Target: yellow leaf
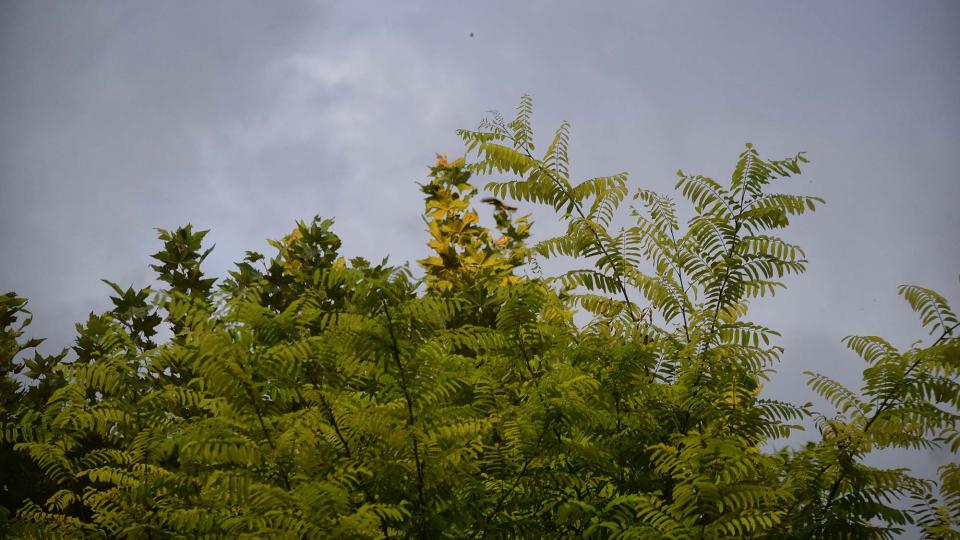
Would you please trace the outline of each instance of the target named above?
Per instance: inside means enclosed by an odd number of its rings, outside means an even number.
[[[440,253],[446,253],[449,249],[449,243],[441,239],[438,240],[432,240],[427,243],[428,247],[429,247]]]
[[[429,231],[432,237],[438,240],[443,239],[443,235],[441,231],[440,226],[438,222],[434,220],[435,221],[430,221],[428,225]]]
[[[432,256],[424,259],[418,260],[418,263],[424,266],[428,266],[443,267],[444,265],[443,261],[440,257],[436,256]]]

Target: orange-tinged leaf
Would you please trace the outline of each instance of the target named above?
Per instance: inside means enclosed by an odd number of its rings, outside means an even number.
[[[299,227],[296,227],[287,235],[283,239],[285,244],[289,245],[297,241],[302,238],[302,234],[300,231]]]

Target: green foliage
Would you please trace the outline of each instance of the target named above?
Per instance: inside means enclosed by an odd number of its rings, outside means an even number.
[[[3,377],[0,381],[0,462],[3,466],[0,470],[0,531],[7,529],[15,531],[20,529],[20,525],[10,521],[14,512],[25,499],[40,499],[55,489],[55,483],[44,476],[36,464],[25,454],[14,450],[14,441],[29,441],[36,436],[34,422],[53,392],[64,384],[64,380],[54,369],[66,355],[42,355],[34,351],[33,356],[28,357],[23,354],[39,345],[43,340],[34,338],[24,341],[20,340],[31,321],[30,313],[26,308],[27,300],[11,292],[0,297],[0,365]],[[30,385],[25,384],[27,380],[33,381]]]
[[[811,374],[811,388],[838,408],[836,415],[764,397],[761,388],[781,356],[777,332],[747,318],[750,302],[773,294],[807,265],[803,250],[776,235],[795,218],[822,205],[821,198],[770,191],[801,171],[804,155],[770,161],[748,144],[727,182],[678,172],[677,190],[690,206],[693,217],[682,224],[673,198],[642,189],[631,191],[625,172],[578,181],[570,177],[568,125],[564,123],[537,155],[530,98],[525,96],[511,121],[495,113],[475,131],[460,131],[469,155],[451,162],[441,155],[422,188],[431,255],[419,261],[426,275],[417,279],[408,268],[344,259],[330,220],[315,218],[272,244],[273,257],[250,251],[219,287],[203,273],[205,230],[160,231],[163,250],[154,255],[161,290],[112,287],[114,308],[80,324],[72,355],[22,357],[38,340],[22,341],[26,301],[13,295],[2,298],[2,457],[5,464],[0,525],[10,537],[173,538],[541,538],[547,533],[559,538],[886,538],[912,523],[928,538],[956,538],[960,519],[960,473],[955,465],[944,466],[937,481],[867,466],[868,453],[887,448],[944,448],[958,452],[957,320],[944,297],[911,285],[900,291],[936,339],[901,352],[879,337],[849,337],[844,342],[868,363],[858,392],[823,375]],[[552,207],[567,229],[527,247],[531,224],[504,200]],[[796,449],[768,452],[767,444],[813,420],[821,439]],[[537,259],[566,258],[574,267],[556,276],[524,275],[525,264],[538,268]],[[476,175],[488,175],[489,207],[473,208]],[[479,224],[485,210],[491,210],[499,236]],[[592,317],[585,325],[573,324],[578,310]],[[166,325],[172,337],[156,339]]]

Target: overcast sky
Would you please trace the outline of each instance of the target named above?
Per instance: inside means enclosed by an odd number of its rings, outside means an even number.
[[[752,317],[783,332],[784,363],[769,390],[802,402],[812,398],[801,372],[813,369],[855,383],[864,365],[839,342],[846,334],[879,334],[904,347],[925,335],[895,287],[903,282],[935,287],[960,307],[960,172],[960,5],[956,2],[595,2],[430,2],[7,2],[0,3],[0,287],[30,298],[34,335],[48,336],[47,352],[71,344],[74,323],[109,306],[104,278],[137,286],[152,284],[148,255],[158,250],[154,227],[172,228],[189,222],[207,230],[216,247],[207,270],[221,277],[247,249],[268,250],[264,239],[286,235],[297,218],[334,217],[347,255],[406,262],[426,255],[421,196],[413,182],[423,180],[435,152],[462,153],[455,129],[474,127],[489,108],[511,113],[523,92],[535,97],[535,128],[545,138],[563,118],[573,123],[573,173],[582,177],[629,171],[632,184],[670,193],[677,169],[727,179],[744,142],[751,141],[767,157],[784,157],[805,150],[812,162],[791,189],[826,198],[824,210],[799,220],[787,237],[805,246],[811,269],[771,301],[757,303]],[[551,231],[546,214],[537,213],[537,231]],[[917,465],[923,470],[948,457],[942,453]]]

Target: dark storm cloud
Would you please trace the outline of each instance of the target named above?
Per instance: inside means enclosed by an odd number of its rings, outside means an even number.
[[[768,388],[802,402],[812,394],[801,385],[804,370],[821,371],[854,383],[863,365],[838,342],[849,333],[885,334],[904,347],[923,334],[894,288],[905,281],[930,286],[958,302],[960,180],[953,161],[960,144],[959,8],[952,2],[738,3],[484,3],[483,7],[443,3],[4,3],[0,13],[0,285],[30,297],[38,334],[53,337],[50,349],[68,344],[72,322],[107,304],[100,277],[141,285],[149,283],[148,255],[157,249],[152,228],[191,223],[212,230],[209,238],[218,244],[209,268],[220,276],[247,249],[262,249],[264,238],[286,234],[298,217],[334,216],[347,254],[406,261],[424,255],[420,197],[413,182],[422,178],[435,150],[459,154],[455,128],[473,127],[489,107],[510,112],[524,91],[535,96],[539,132],[545,137],[563,118],[572,122],[574,172],[582,177],[630,170],[632,184],[670,193],[677,169],[725,178],[746,141],[753,141],[766,156],[783,157],[804,149],[812,161],[803,177],[784,183],[784,190],[822,195],[829,204],[787,234],[806,248],[811,268],[773,301],[756,303],[752,316],[784,332],[785,363]],[[548,216],[538,214],[540,234],[550,229]]]

